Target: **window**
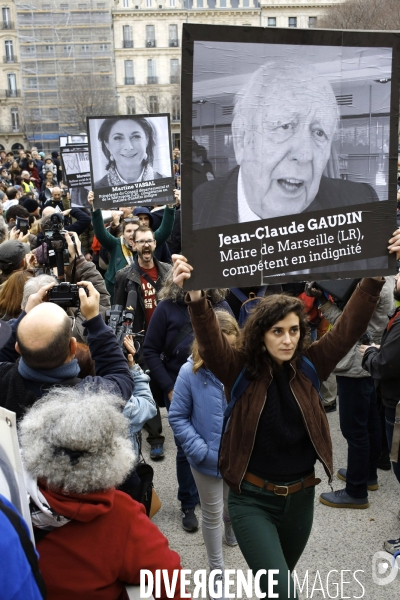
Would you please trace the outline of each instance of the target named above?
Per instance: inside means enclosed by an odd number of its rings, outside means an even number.
[[[68,45],[63,47],[63,54],[69,56],[73,53],[73,47],[70,45]]]
[[[2,7],[2,15],[3,29],[11,29],[12,27],[11,19],[10,8],[6,7]]]
[[[151,113],[155,114],[159,112],[158,100],[158,96],[149,96],[149,107],[150,113]]]
[[[65,10],[68,11],[69,9],[69,5],[67,4],[60,4],[60,8],[61,10]]]
[[[123,0],[123,6],[124,8],[128,8],[129,6],[129,0]]]
[[[175,5],[175,0],[169,0],[169,7],[174,8],[176,4]]]
[[[132,27],[129,25],[124,25],[123,28],[123,48],[133,48],[132,31]]]
[[[157,75],[156,60],[154,59],[148,59],[147,62],[147,83],[150,84],[156,84],[157,82]]]
[[[32,108],[31,111],[31,116],[32,120],[40,120],[41,115],[40,113],[40,109],[38,108]]]
[[[102,51],[107,51],[108,49],[108,45],[106,44],[100,44],[99,48],[101,52]]]
[[[179,74],[179,59],[170,59],[170,82],[171,84],[175,83],[179,83],[180,79]]]
[[[243,0],[243,7],[245,8],[250,7],[250,0]]]
[[[125,60],[124,63],[125,81],[125,85],[134,85],[134,81],[133,60]]]
[[[147,8],[151,8],[152,6],[152,0],[146,0],[146,6]]]
[[[86,10],[87,8],[87,4],[78,4],[78,9],[81,10]]]
[[[14,54],[13,41],[11,40],[7,40],[3,43],[5,43],[5,62],[14,62]]]
[[[13,96],[17,96],[17,90],[16,75],[14,74],[7,74],[8,93],[7,95],[11,97]]]
[[[100,9],[105,9],[106,6],[105,3],[97,3],[97,8]]]
[[[169,47],[178,47],[179,43],[178,42],[178,26],[176,25],[169,25]]]
[[[108,75],[100,75],[100,79],[103,84],[108,84],[110,80],[110,76]]]
[[[50,108],[49,111],[49,118],[53,120],[58,120],[58,109],[56,108]]]
[[[270,18],[268,18],[268,26],[271,27],[275,27],[276,25],[276,18],[274,17]]]
[[[45,48],[45,52],[48,53],[53,53],[54,51],[54,46],[52,45],[46,45]]]
[[[289,17],[288,20],[288,26],[291,27],[297,27],[297,18],[295,17]]]
[[[81,51],[87,53],[88,53],[90,49],[89,46],[90,45],[85,45],[87,44],[81,46]]]
[[[25,46],[27,47],[23,47],[23,51],[28,54],[31,54],[35,53],[35,46]]]
[[[11,115],[11,123],[12,131],[14,132],[18,132],[20,127],[19,120],[19,115],[18,108],[12,108],[10,109]]]
[[[196,4],[197,8],[203,8],[203,0],[196,0]]]
[[[52,76],[53,77],[47,77],[47,87],[54,88],[52,87],[56,87],[56,77]]]
[[[317,22],[317,17],[309,17],[308,22],[309,28],[314,28],[316,26]]]
[[[146,25],[146,47],[156,47],[155,34],[155,29],[154,25]]]
[[[127,98],[126,96],[126,107],[127,113],[128,115],[132,115],[136,114],[135,99],[136,98],[132,96],[128,96]]]
[[[225,0],[220,0],[220,7],[222,8],[226,8],[227,6],[227,1]]]
[[[38,82],[36,77],[29,77],[27,80],[27,84],[29,88],[34,89],[38,87]]]
[[[172,120],[175,121],[179,121],[180,119],[180,97],[176,95],[177,96],[172,96]]]
[[[42,10],[51,10],[51,5],[49,4],[43,4],[42,6]]]

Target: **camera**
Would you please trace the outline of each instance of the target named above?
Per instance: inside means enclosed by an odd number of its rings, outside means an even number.
[[[28,234],[29,226],[29,220],[17,216],[16,219],[16,230],[18,230],[24,235]]]
[[[48,290],[47,294],[48,296],[48,301],[52,302],[56,304],[65,309],[71,307],[80,308],[79,289],[80,286],[66,282],[63,282],[59,284]],[[85,287],[82,287],[87,295],[88,293]]]
[[[50,217],[50,222],[46,224],[47,229],[44,232],[44,242],[47,246],[47,250],[44,254],[47,258],[47,263],[50,268],[57,267],[58,275],[61,276],[64,274],[64,265],[69,266],[69,260],[68,245],[65,239],[64,220],[62,213],[55,212]]]
[[[132,327],[134,315],[134,310],[124,309],[122,305],[114,305],[106,312],[106,316],[108,319],[108,325],[113,331],[117,338],[119,345],[125,354],[128,354],[124,345],[124,340],[127,335],[131,335],[134,340],[134,346],[137,352],[139,352],[141,345],[139,340],[144,340],[144,333],[134,333]]]

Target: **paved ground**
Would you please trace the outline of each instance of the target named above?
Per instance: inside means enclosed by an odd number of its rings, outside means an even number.
[[[314,526],[309,542],[296,570],[302,583],[308,570],[308,590],[304,587],[299,598],[364,598],[370,600],[393,600],[400,597],[400,573],[392,583],[381,585],[374,583],[372,577],[372,556],[382,549],[383,540],[400,536],[400,522],[397,517],[400,507],[400,487],[392,472],[379,471],[379,491],[370,492],[370,508],[365,510],[335,509],[322,505],[316,497]],[[172,433],[168,423],[166,410],[162,408],[163,427],[166,437],[165,448],[166,456],[162,462],[152,463],[155,469],[155,485],[163,503],[161,511],[154,517],[154,521],[169,540],[171,548],[180,554],[184,568],[194,570],[208,568],[207,557],[201,531],[191,534],[187,533],[182,529],[180,507],[176,498],[177,488],[175,472],[175,448]],[[346,467],[346,444],[339,429],[338,412],[328,414],[334,446],[334,468]],[[238,547],[232,548],[224,545],[225,568],[247,570],[247,566]],[[318,493],[330,490],[323,469],[318,465],[317,472],[323,482],[317,487]],[[338,479],[334,481],[334,489],[341,489],[342,483]],[[144,442],[144,454],[148,461],[148,444]],[[196,511],[200,521],[202,510],[198,507]],[[355,576],[363,587],[355,581],[353,573],[358,570]],[[352,582],[340,585],[341,580]],[[328,573],[333,570],[339,571],[330,573],[327,583]]]

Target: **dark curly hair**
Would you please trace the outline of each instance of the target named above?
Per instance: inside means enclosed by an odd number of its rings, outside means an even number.
[[[292,359],[297,363],[303,353],[308,347],[310,343],[309,332],[308,318],[304,310],[304,304],[300,299],[283,294],[273,294],[261,299],[252,313],[246,322],[241,333],[240,348],[241,353],[245,356],[247,369],[253,379],[261,378],[265,373],[265,370],[276,366],[275,362],[265,349],[264,342],[264,336],[275,324],[283,319],[290,313],[296,314],[299,318],[300,332],[300,336],[298,344]]]
[[[144,131],[147,139],[147,146],[146,148],[147,158],[143,163],[153,165],[154,157],[154,151],[156,143],[156,131],[151,121],[143,117],[129,116],[114,116],[116,117],[104,119],[98,133],[98,139],[101,143],[102,150],[108,161],[106,169],[108,170],[112,165],[111,154],[106,145],[109,140],[109,136],[112,128],[118,121],[133,121],[140,125]]]

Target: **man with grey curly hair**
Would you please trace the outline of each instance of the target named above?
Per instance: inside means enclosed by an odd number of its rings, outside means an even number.
[[[312,66],[300,63],[285,65],[280,61],[269,61],[254,72],[244,88],[236,96],[232,129],[233,143],[237,167],[224,176],[203,184],[196,189],[193,200],[193,228],[197,229],[258,220],[369,202],[378,200],[377,194],[371,186],[340,179],[336,168],[335,178],[324,176],[329,159],[339,119],[339,111],[330,82]]]
[[[148,569],[155,575],[155,569],[167,569],[170,582],[174,570],[181,570],[179,555],[169,549],[167,539],[147,517],[143,506],[115,488],[123,482],[133,467],[135,456],[128,434],[128,421],[121,413],[122,402],[119,396],[87,384],[80,388],[55,388],[33,406],[19,424],[19,436],[28,492],[31,500],[31,513],[40,560],[39,565],[46,584],[49,600],[117,600],[123,597],[125,584],[140,584],[140,569]],[[180,581],[178,581],[174,598],[180,599]],[[160,598],[168,597],[162,584]]]

